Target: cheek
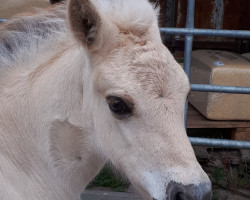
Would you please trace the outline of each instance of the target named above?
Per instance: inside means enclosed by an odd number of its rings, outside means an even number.
[[[106,100],[102,99],[103,100],[99,100],[98,106],[95,106],[94,121],[95,127],[96,139],[98,140],[101,147],[104,151],[108,152],[112,151],[116,151],[116,147],[118,149],[122,147],[124,142],[126,140],[123,136],[122,131],[119,125],[119,120],[115,119],[108,107]]]

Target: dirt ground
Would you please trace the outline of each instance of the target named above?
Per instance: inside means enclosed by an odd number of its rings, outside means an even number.
[[[214,199],[223,200],[249,200],[250,195],[250,191],[244,190],[246,191],[240,191],[241,194],[236,194],[231,192],[227,190],[224,190],[220,189],[222,190],[217,190],[213,191],[214,195]]]
[[[232,193],[231,191],[220,189],[213,191],[213,200],[249,200],[250,195],[250,191],[244,190],[235,191],[235,193]],[[91,195],[96,198],[96,192],[102,194],[101,192],[105,193],[106,194],[105,192],[112,192],[113,196],[114,195],[111,188],[107,187],[94,187],[88,190],[89,191],[94,191],[92,192],[87,192],[88,194],[88,196],[92,196]],[[134,189],[132,185],[130,185],[128,189],[124,192],[124,196],[125,195],[127,194],[128,196],[132,194],[132,196],[138,200],[142,200],[135,190]],[[120,192],[116,194],[120,194],[122,192]],[[88,197],[90,200],[91,198],[92,197]],[[236,193],[240,193],[241,194],[236,194]],[[87,198],[82,198],[82,199],[86,199]],[[85,197],[84,194],[83,197]],[[117,199],[119,198],[117,197],[116,197]],[[133,199],[132,197],[131,199]]]

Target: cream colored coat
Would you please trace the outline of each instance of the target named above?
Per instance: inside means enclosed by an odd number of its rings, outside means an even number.
[[[113,2],[106,0],[71,0],[68,4],[67,22],[65,18],[66,12],[63,6],[11,21],[0,27],[0,200],[76,200],[90,180],[94,178],[107,160],[126,175],[145,200],[167,200],[178,194],[173,194],[172,183],[181,184],[184,188],[206,186],[206,193],[211,190],[210,181],[196,159],[184,127],[184,107],[189,88],[189,82],[183,70],[176,62],[170,53],[161,42],[157,21],[157,11],[145,0],[118,0]],[[117,97],[130,106],[131,111],[125,116],[119,116],[111,110],[109,97]]]

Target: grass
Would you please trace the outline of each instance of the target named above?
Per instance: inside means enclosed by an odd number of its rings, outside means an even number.
[[[210,168],[210,170],[209,175],[213,185],[213,193],[212,200],[220,200],[220,198],[217,193],[216,191],[218,191],[221,189],[231,191],[232,187],[233,189],[238,188],[242,188],[248,190],[250,189],[250,165],[246,163],[243,163],[238,166],[237,165],[238,175],[237,179],[232,178],[229,169],[220,167],[214,167]]]
[[[222,181],[223,183],[226,175],[224,168],[216,167],[215,166],[212,170],[211,174],[212,178],[212,180],[214,183],[218,185],[222,185]]]
[[[220,200],[216,197],[217,196],[213,194],[212,199],[213,200]]]
[[[175,60],[179,63],[184,63],[184,59],[177,59]]]
[[[238,176],[236,180],[231,177],[230,173],[227,169],[219,167],[213,167],[210,172],[210,178],[213,184],[213,187],[216,188],[221,187],[226,189],[227,188],[232,187],[230,186],[241,188],[245,188],[250,189],[250,170],[249,165],[245,164],[241,164],[238,168]]]
[[[105,165],[105,166],[96,177],[89,185],[88,188],[97,187],[107,187],[114,191],[119,192],[124,192],[129,186],[129,181],[121,175],[115,172],[114,171],[112,168],[107,165]]]
[[[239,175],[236,181],[236,185],[239,187],[246,187],[250,189],[250,168],[248,164],[245,163],[239,166]]]

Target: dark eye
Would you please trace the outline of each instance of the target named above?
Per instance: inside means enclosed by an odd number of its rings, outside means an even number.
[[[133,104],[129,102],[127,102],[121,98],[119,97],[112,96],[108,96],[107,99],[109,106],[110,109],[115,116],[116,117],[119,119],[123,119],[130,116],[132,114],[132,110]]]

